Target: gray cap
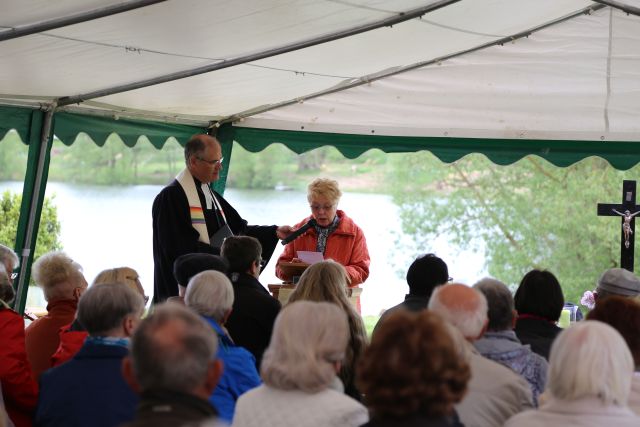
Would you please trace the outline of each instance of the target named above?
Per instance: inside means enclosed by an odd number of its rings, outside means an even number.
[[[602,290],[612,294],[624,296],[635,296],[640,294],[640,278],[628,270],[621,268],[611,268],[603,273],[597,284],[597,290]]]

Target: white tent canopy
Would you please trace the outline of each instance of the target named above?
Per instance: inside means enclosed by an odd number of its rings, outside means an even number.
[[[638,126],[631,123],[640,110],[640,19],[606,7],[587,16],[579,13],[601,5],[585,0],[464,0],[456,2],[405,0],[390,1],[370,0],[258,0],[250,1],[176,0],[163,2],[109,16],[0,42],[0,104],[36,105],[230,61],[386,19],[422,7],[445,5],[419,18],[310,47],[182,79],[90,99],[64,108],[68,110],[199,124],[240,117],[327,91],[406,69],[413,70],[363,86],[260,115],[240,125],[292,129],[310,128],[331,132],[375,132],[380,134],[519,137],[523,134],[543,138],[554,131],[555,137],[596,138],[638,139]],[[13,29],[106,6],[133,2],[70,0],[1,0],[0,28]],[[513,37],[515,42],[455,55]],[[547,28],[522,39],[517,37],[553,23]],[[433,62],[454,55],[454,59]]]

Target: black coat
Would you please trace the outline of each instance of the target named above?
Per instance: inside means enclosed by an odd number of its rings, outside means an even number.
[[[207,253],[218,254],[219,250],[199,241],[199,234],[192,226],[187,196],[178,181],[174,180],[171,184],[164,188],[155,198],[152,209],[153,227],[154,285],[154,304],[164,301],[169,297],[178,295],[177,283],[173,275],[173,263],[179,256],[190,253]],[[214,193],[225,214],[228,224],[234,235],[247,235],[257,238],[260,242],[263,249],[262,258],[268,262],[278,241],[276,234],[276,226],[250,226],[226,200],[220,194]],[[218,211],[214,209],[204,209],[205,220],[209,236],[213,235],[224,223]],[[207,205],[198,181],[194,179],[196,183],[196,187],[202,207]]]
[[[529,318],[519,318],[514,329],[516,335],[522,344],[529,344],[534,352],[542,356],[548,360],[551,346],[555,338],[563,329],[550,322],[543,319]]]
[[[255,277],[245,273],[232,273],[231,276],[235,297],[232,312],[225,325],[235,343],[249,350],[255,356],[257,368],[259,368],[262,356],[270,341],[273,325],[281,307],[280,302],[271,296]]]

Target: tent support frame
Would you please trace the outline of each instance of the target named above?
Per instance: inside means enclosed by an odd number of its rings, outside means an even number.
[[[51,145],[53,138],[54,116],[56,105],[52,104],[44,114],[39,133],[39,140],[34,144],[29,144],[29,155],[30,159],[26,176],[34,176],[34,180],[25,180],[23,191],[23,195],[20,212],[20,220],[16,242],[16,249],[21,260],[14,307],[22,314],[25,308],[32,263],[39,225],[47,179]],[[23,218],[27,219],[25,225]]]
[[[218,127],[226,123],[241,121],[248,117],[302,102],[307,100],[353,88],[415,69],[437,64],[458,57],[494,46],[509,43],[521,38],[527,37],[533,33],[563,21],[569,20],[587,13],[604,8],[606,5],[594,5],[581,10],[575,13],[528,30],[468,49],[445,56],[412,64],[406,66],[361,77],[353,81],[338,85],[328,89],[304,96],[274,104],[264,106],[238,113],[223,119],[212,124],[212,126]]]
[[[75,24],[81,23],[105,17],[166,1],[167,0],[136,0],[100,8],[46,21],[14,28],[0,32],[0,42],[30,35]]]
[[[428,13],[450,5],[461,0],[440,0],[426,6],[399,13],[391,17],[339,31],[329,34],[291,43],[278,47],[228,60],[223,60],[214,64],[198,67],[148,79],[77,95],[62,97],[57,102],[60,107],[83,102],[87,100],[111,95],[156,85],[211,72],[278,55],[329,42],[377,29],[390,26],[423,16]]]
[[[625,4],[621,2],[613,0],[593,0],[594,2],[609,6],[623,11],[629,14],[640,16],[640,8]]]

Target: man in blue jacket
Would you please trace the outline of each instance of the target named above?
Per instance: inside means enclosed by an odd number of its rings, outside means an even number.
[[[44,372],[40,379],[40,394],[36,411],[35,425],[45,427],[62,426],[66,427],[85,426],[108,427],[117,426],[134,418],[138,397],[124,380],[121,371],[122,359],[129,353],[128,349],[129,339],[140,321],[145,305],[142,296],[123,284],[101,284],[92,286],[82,296],[79,302],[77,315],[79,321],[85,328],[89,334],[82,348],[70,361]]]

